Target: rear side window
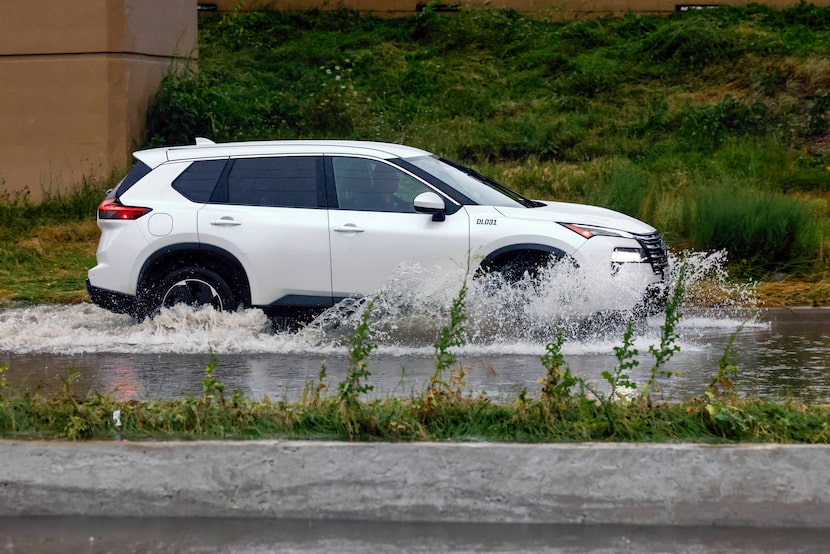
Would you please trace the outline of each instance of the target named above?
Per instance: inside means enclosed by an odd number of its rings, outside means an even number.
[[[313,208],[324,206],[324,189],[322,185],[322,158],[313,156],[290,157],[241,158],[233,161],[227,177],[227,202],[233,204],[278,207]]]
[[[145,176],[151,172],[151,168],[141,161],[137,161],[131,170],[121,181],[118,185],[107,194],[107,198],[119,197]]]
[[[211,160],[195,161],[178,177],[172,182],[172,188],[177,191],[191,201],[199,203],[205,203],[209,201],[219,179],[226,164],[226,160]]]

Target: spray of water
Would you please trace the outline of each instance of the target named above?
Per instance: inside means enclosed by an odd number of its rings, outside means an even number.
[[[499,275],[472,276],[463,266],[454,271],[418,266],[402,266],[376,295],[371,319],[372,339],[384,354],[429,356],[441,328],[449,322],[449,308],[466,278],[468,286],[464,355],[540,353],[561,328],[566,334],[566,353],[607,352],[620,341],[627,321],[637,317],[631,310],[641,294],[636,285],[594,268],[577,268],[562,264],[545,269],[537,280],[527,279],[507,287]],[[138,322],[127,316],[109,313],[89,304],[0,309],[0,352],[49,352],[65,354],[91,352],[228,353],[343,353],[365,307],[367,298],[348,299],[296,332],[274,332],[265,315],[257,309],[223,314],[209,308],[196,310],[181,306],[163,310],[157,317]],[[752,285],[732,285],[727,278],[724,253],[691,253],[673,256],[671,279],[676,279],[676,269],[685,262],[687,298],[681,311],[688,317],[681,325],[692,334],[701,328],[731,324],[734,329],[747,316],[739,311],[752,303]],[[638,320],[638,348],[646,349],[659,334],[660,315]],[[734,322],[723,319],[723,309],[735,310]],[[708,307],[718,307],[716,319],[707,314]]]
[[[562,329],[568,341],[601,342],[619,340],[629,319],[637,323],[639,332],[646,339],[654,337],[661,321],[660,313],[647,320],[637,308],[643,293],[641,282],[633,276],[611,275],[606,268],[581,267],[560,263],[542,269],[537,279],[528,276],[516,283],[506,283],[500,274],[472,275],[462,269],[450,272],[416,266],[403,266],[375,297],[372,325],[374,339],[386,345],[409,346],[431,345],[441,328],[448,323],[450,305],[466,279],[468,287],[466,305],[468,318],[465,325],[465,343],[481,347],[515,344],[545,345]],[[732,310],[736,319],[745,320],[752,315],[748,308],[754,304],[754,285],[730,283],[725,267],[726,253],[685,252],[672,257],[670,274],[666,286],[670,290],[676,286],[680,267],[686,267],[683,287],[685,291],[683,310],[690,310],[700,322],[716,310],[718,319],[723,319],[725,309]],[[362,316],[366,299],[349,299],[325,313],[300,332],[310,342],[329,341],[340,342],[350,335]]]

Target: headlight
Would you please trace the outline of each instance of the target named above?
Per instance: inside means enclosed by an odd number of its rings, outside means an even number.
[[[559,223],[559,224],[580,235],[585,239],[589,239],[594,236],[609,236],[625,238],[635,238],[632,234],[624,231],[595,226],[566,223]]]
[[[635,248],[615,248],[612,253],[612,257],[611,258],[613,263],[639,263],[648,261],[647,253],[643,249]]]

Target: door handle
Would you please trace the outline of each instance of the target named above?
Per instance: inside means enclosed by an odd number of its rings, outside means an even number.
[[[335,232],[346,233],[361,233],[365,231],[364,229],[358,227],[354,224],[349,223],[342,226],[337,227],[333,229]]]
[[[238,226],[242,223],[237,221],[230,217],[226,216],[219,219],[213,220],[209,224],[216,226],[229,226],[227,227]]]

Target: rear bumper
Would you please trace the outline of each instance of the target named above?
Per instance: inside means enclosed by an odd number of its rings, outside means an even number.
[[[94,304],[100,307],[116,313],[134,314],[136,306],[136,300],[135,296],[93,286],[87,278],[86,287],[91,300]]]

